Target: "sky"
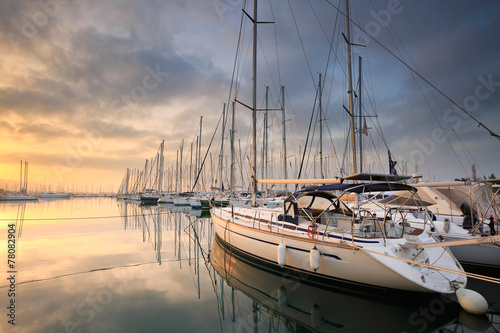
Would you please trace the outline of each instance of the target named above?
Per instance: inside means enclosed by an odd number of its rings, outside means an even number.
[[[217,127],[225,102],[227,111],[236,97],[235,142],[243,184],[248,179],[250,154],[250,111],[241,104],[251,105],[251,25],[242,8],[253,16],[253,5],[239,0],[141,1],[43,0],[39,1],[3,1],[0,5],[0,141],[0,187],[8,187],[9,181],[18,182],[20,160],[29,162],[29,181],[40,189],[48,185],[70,191],[117,191],[127,168],[143,168],[145,160],[156,155],[161,142],[165,139],[165,167],[172,171],[181,143],[186,171],[202,124],[202,157],[206,155],[205,176],[215,173],[221,142],[221,126]],[[451,180],[472,175],[471,166],[475,163],[478,176],[500,175],[498,149],[500,141],[450,102],[454,101],[496,134],[500,134],[500,36],[500,3],[496,1],[470,1],[352,0],[351,5],[351,43],[363,45],[352,47],[353,86],[358,95],[358,60],[362,57],[362,102],[369,135],[363,137],[364,171],[388,172],[387,149],[391,151],[399,173],[421,172],[429,180]],[[309,177],[319,176],[319,124],[323,123],[323,147],[324,173],[329,178],[350,171],[349,119],[343,107],[348,107],[345,34],[344,7],[338,0],[280,1],[259,3],[258,20],[275,23],[259,24],[257,92],[257,107],[264,108],[265,87],[269,86],[269,108],[280,108],[280,85],[285,87],[286,132],[289,178],[295,178],[306,141],[309,124],[313,118],[304,171]],[[269,123],[269,176],[279,179],[282,147],[281,112],[271,111]],[[318,119],[316,96],[320,72],[323,76],[323,122]],[[259,112],[258,138],[259,156],[263,133],[263,112]],[[226,128],[224,155],[229,155],[229,132]],[[407,68],[412,68],[440,91],[433,88]],[[206,150],[213,135],[214,139],[208,155]],[[228,114],[225,127],[230,127],[231,118]]]

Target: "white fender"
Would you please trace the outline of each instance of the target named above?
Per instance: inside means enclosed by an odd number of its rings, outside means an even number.
[[[488,309],[488,305],[486,299],[480,294],[475,291],[463,288],[459,288],[456,292],[457,299],[462,308],[467,311],[474,314],[485,314]]]
[[[285,309],[287,306],[287,291],[286,287],[282,285],[278,290],[278,298],[279,306],[281,309]]]
[[[320,266],[320,254],[319,250],[315,247],[310,251],[310,266],[315,272]]]
[[[286,246],[284,243],[280,243],[278,247],[278,264],[282,267],[284,267],[286,264]]]
[[[322,316],[320,307],[315,303],[312,307],[311,310],[311,318],[312,324],[315,326],[313,327],[317,329],[321,326],[322,322]]]

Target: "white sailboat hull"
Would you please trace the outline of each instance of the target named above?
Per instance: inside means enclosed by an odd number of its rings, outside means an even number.
[[[455,257],[462,263],[472,265],[500,269],[500,242],[496,242],[494,243],[485,243],[451,246],[450,249]],[[456,237],[449,235],[442,234],[444,241],[452,241],[470,239],[470,237]]]
[[[286,267],[320,277],[376,287],[418,292],[454,293],[454,289],[450,281],[465,284],[466,278],[453,273],[439,272],[433,269],[416,267],[405,262],[384,255],[397,256],[397,247],[389,243],[386,247],[381,239],[371,238],[357,239],[353,242],[349,235],[344,240],[329,236],[327,240],[319,238],[315,240],[310,238],[307,233],[307,229],[288,232],[276,222],[274,228],[262,225],[259,230],[256,226],[260,223],[245,223],[231,218],[231,209],[213,208],[211,213],[217,235],[225,242],[231,246],[257,259],[278,265],[278,247],[280,243],[284,243],[286,247]],[[434,253],[427,251],[437,261],[436,265],[460,271],[460,266],[447,250],[440,247]],[[311,251],[315,246],[321,254],[319,258],[319,267],[316,271],[311,268]],[[444,281],[443,274],[448,279]]]
[[[0,196],[0,201],[37,201],[38,199],[38,197],[36,196],[24,195],[2,195],[4,196]]]

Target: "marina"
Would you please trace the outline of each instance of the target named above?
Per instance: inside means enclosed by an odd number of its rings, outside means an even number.
[[[19,203],[0,203],[3,219],[16,219],[19,209],[24,209],[24,221],[16,220],[18,260],[16,321],[21,332],[64,332],[68,327],[86,332],[156,332],[163,331],[194,332],[246,332],[263,331],[290,332],[305,331],[336,332],[340,331],[355,332],[369,331],[378,332],[494,332],[500,329],[500,288],[498,284],[472,279],[468,280],[468,288],[480,292],[488,301],[488,315],[473,316],[462,309],[452,295],[430,294],[407,298],[376,293],[343,284],[318,282],[295,272],[270,266],[223,246],[215,235],[213,222],[210,217],[204,217],[201,211],[181,210],[172,205],[145,206],[109,198],[73,198],[68,200]],[[7,321],[1,321],[1,331],[8,331]],[[0,289],[8,291],[5,282]]]
[[[3,76],[0,97],[2,149],[0,156],[0,236],[4,273],[0,287],[3,315],[0,332],[66,332],[402,332],[500,332],[500,182],[498,175],[498,63],[494,32],[499,30],[500,5],[491,0],[474,3],[462,0],[433,2],[292,1],[136,2],[125,0],[100,4],[41,1],[35,4],[16,2],[2,8],[5,54],[0,60]]]

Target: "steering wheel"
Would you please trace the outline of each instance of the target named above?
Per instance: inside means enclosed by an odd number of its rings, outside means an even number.
[[[371,212],[368,210],[364,209],[360,209],[358,213],[358,217],[361,218],[373,218],[375,215]]]
[[[391,237],[400,238],[404,236],[406,224],[406,220],[403,214],[399,209],[389,208],[386,212],[384,220],[384,229],[386,237]]]

